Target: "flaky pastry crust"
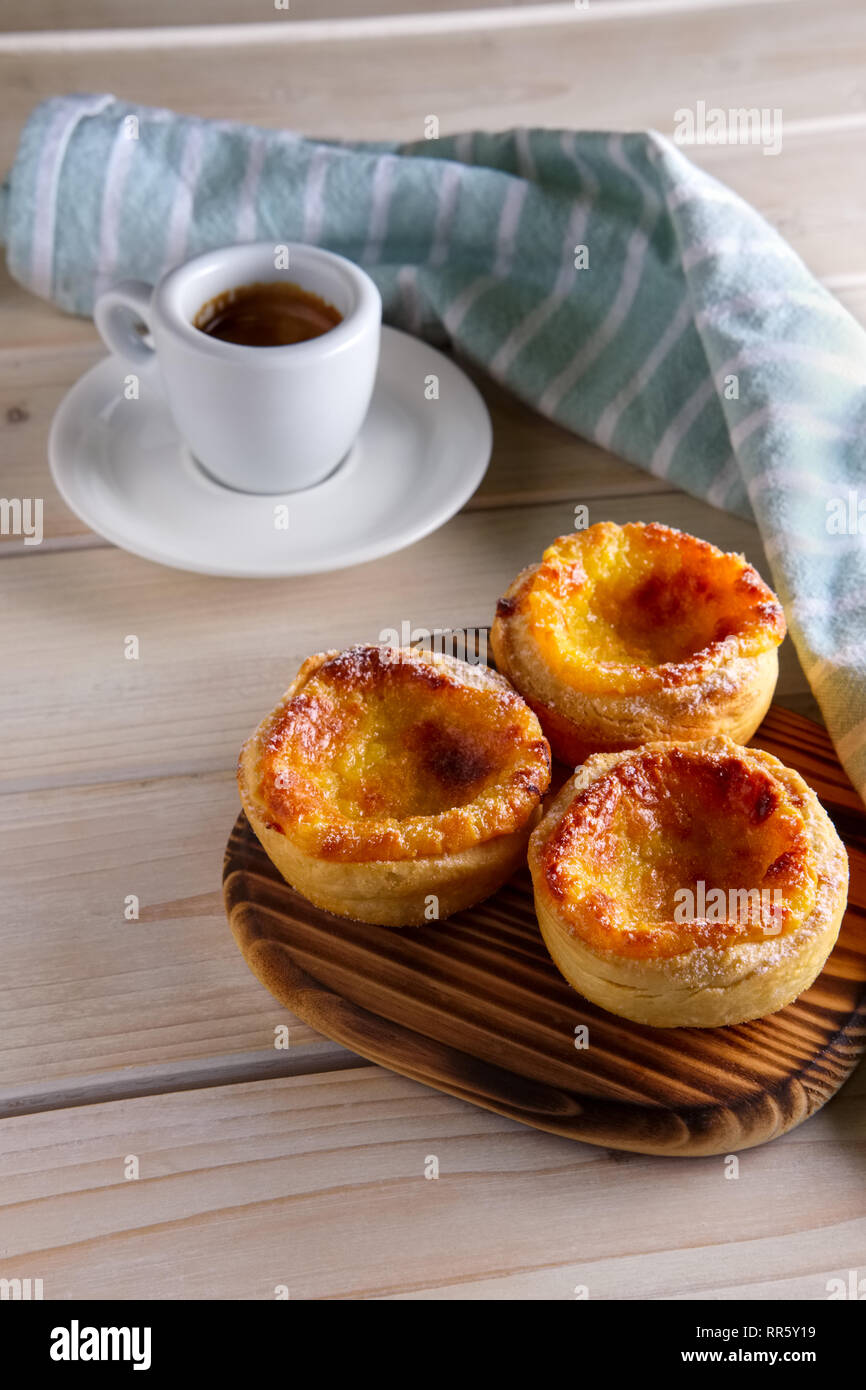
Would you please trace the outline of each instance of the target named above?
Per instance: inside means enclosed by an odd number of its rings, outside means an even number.
[[[502,675],[431,651],[358,645],[309,657],[287,692],[242,748],[238,772],[242,803],[253,830],[285,879],[316,905],[335,913],[382,925],[401,926],[442,918],[491,894],[523,862],[529,833],[539,816],[542,796],[549,784],[550,752],[535,716]]]
[[[829,817],[800,775],[769,754],[719,738],[675,744],[656,742],[637,749],[591,756],[557,795],[530,839],[529,856],[539,926],[551,956],[566,979],[588,999],[615,1014],[658,1027],[713,1027],[737,1023],[774,1012],[797,997],[816,978],[835,942],[847,901],[848,858]]]
[[[655,740],[678,741],[723,734],[745,743],[758,727],[770,704],[778,675],[778,647],[787,632],[783,611],[775,595],[742,556],[725,553],[708,543],[661,524],[603,522],[555,540],[538,563],[521,572],[500,600],[490,635],[496,663],[535,711],[556,756],[573,767],[593,752],[620,750]]]

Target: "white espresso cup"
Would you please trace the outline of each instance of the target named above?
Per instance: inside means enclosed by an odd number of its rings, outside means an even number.
[[[94,322],[108,348],[139,374],[159,373],[174,421],[196,459],[216,479],[230,488],[256,493],[280,493],[309,487],[330,474],[348,453],[361,428],[370,403],[378,363],[382,298],[368,274],[344,257],[310,245],[267,243],[239,244],[207,252],[168,272],[154,287],[142,281],[123,281],[96,300]],[[290,282],[322,298],[340,314],[341,321],[319,336],[291,344],[264,347],[241,345],[215,337],[194,326],[196,315],[211,300],[228,291],[263,282]],[[148,330],[152,347],[141,336],[140,324]]]

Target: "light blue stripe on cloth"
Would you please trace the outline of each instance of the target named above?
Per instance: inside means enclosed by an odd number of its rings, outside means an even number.
[[[104,285],[129,275],[149,279],[200,250],[241,239],[308,240],[361,262],[380,286],[388,321],[455,347],[527,402],[574,430],[704,499],[757,521],[798,652],[847,770],[863,796],[866,783],[866,335],[759,214],[658,135],[542,130],[471,133],[411,143],[311,141],[294,134],[186,117],[120,102],[105,94],[55,98],[36,107],[23,132],[15,165],[0,194],[0,217],[10,271],[22,284],[73,312],[87,314]]]

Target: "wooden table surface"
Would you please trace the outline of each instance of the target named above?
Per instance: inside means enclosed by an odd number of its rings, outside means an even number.
[[[2,537],[0,814],[5,852],[0,894],[0,1277],[42,1277],[45,1297],[270,1299],[284,1285],[292,1298],[519,1299],[626,1298],[827,1298],[826,1281],[866,1264],[866,1067],[813,1120],[770,1146],[742,1153],[736,1180],[723,1159],[669,1160],[609,1152],[540,1134],[368,1065],[285,1014],[248,972],[226,926],[219,888],[222,851],[237,810],[234,768],[238,746],[311,650],[376,639],[382,627],[484,624],[506,582],[588,503],[591,519],[660,519],[744,553],[770,578],[757,530],[555,428],[484,384],[496,431],[492,467],[475,497],[454,520],[415,547],[355,570],[284,581],[232,581],[170,571],[115,549],[76,521],[54,492],[45,460],[48,424],[64,392],[103,353],[91,322],[63,316],[0,275],[0,463],[4,496],[45,498],[45,541],[38,548]],[[110,91],[129,99],[332,137],[419,138],[426,115],[438,114],[441,130],[543,125],[672,131],[679,106],[781,107],[785,142],[777,158],[751,146],[695,147],[690,155],[759,207],[854,314],[866,322],[866,14],[861,0],[592,0],[591,5],[517,3],[484,10],[447,0],[430,15],[410,0],[293,0],[287,13],[266,0],[157,0],[145,7],[114,0],[5,0],[0,10],[0,170],[10,164],[24,117],[39,98],[71,90]],[[814,716],[817,710],[789,640],[782,651],[779,702]],[[125,635],[139,636],[140,660],[124,660]],[[127,895],[139,897],[140,920],[124,920]],[[275,1029],[288,1022],[288,1047],[275,1049]],[[440,1177],[425,1179],[425,1162],[436,1154]]]

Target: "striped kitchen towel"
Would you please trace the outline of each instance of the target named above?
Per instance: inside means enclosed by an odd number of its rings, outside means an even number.
[[[90,314],[96,293],[122,277],[156,278],[164,269],[214,245],[257,239],[318,243],[360,262],[380,286],[388,321],[432,340],[447,340],[515,394],[562,424],[720,507],[756,520],[800,657],[841,758],[862,796],[866,793],[866,334],[755,211],[656,133],[612,134],[549,130],[475,132],[405,144],[312,141],[293,134],[138,107],[102,94],[52,98],[35,109],[23,132],[14,168],[0,191],[0,227],[13,277],[71,312]]]

